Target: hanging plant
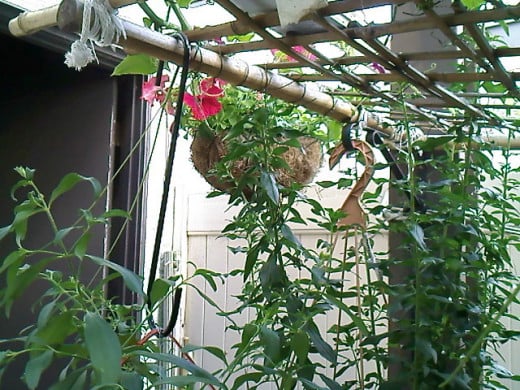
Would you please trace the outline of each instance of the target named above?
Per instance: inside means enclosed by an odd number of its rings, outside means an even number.
[[[215,188],[228,192],[241,181],[245,172],[249,171],[256,160],[253,155],[260,144],[270,145],[275,169],[274,175],[276,182],[286,187],[290,186],[294,183],[307,184],[313,180],[322,163],[322,146],[319,138],[323,138],[320,118],[309,114],[287,104],[259,93],[223,84],[219,79],[207,78],[201,81],[195,94],[185,93],[184,101],[190,107],[185,126],[193,135],[191,150],[193,164],[196,170]],[[242,183],[241,189],[247,193],[251,192],[250,183]],[[223,170],[216,167],[220,162],[228,168]]]

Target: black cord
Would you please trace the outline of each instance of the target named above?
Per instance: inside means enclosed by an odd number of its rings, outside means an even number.
[[[177,141],[179,133],[180,123],[182,113],[183,99],[186,86],[189,69],[190,55],[189,41],[185,35],[177,32],[176,37],[182,41],[184,51],[183,58],[182,70],[173,125],[171,129],[171,138],[168,158],[166,163],[165,176],[163,186],[163,190],[153,251],[149,276],[147,292],[147,305],[150,313],[148,319],[149,324],[152,329],[157,327],[153,320],[152,311],[151,292],[156,276],[159,259],[160,246],[162,237],[171,181]],[[173,308],[168,325],[164,331],[161,330],[160,335],[163,337],[167,336],[173,330],[178,314],[182,289],[176,289]],[[158,69],[162,74],[162,66]]]
[[[402,181],[407,179],[405,174],[399,165],[395,156],[383,142],[381,135],[374,131],[368,131],[366,139],[371,145],[379,147],[381,152],[389,164],[392,171],[396,179]],[[418,211],[424,213],[426,210],[424,203],[416,194],[414,200],[415,205]],[[410,202],[412,200],[412,196],[409,190],[404,190],[404,191]]]

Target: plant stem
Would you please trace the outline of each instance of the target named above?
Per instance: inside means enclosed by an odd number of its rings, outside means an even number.
[[[481,349],[481,345],[486,337],[492,332],[495,327],[499,322],[501,318],[506,312],[511,304],[515,301],[517,296],[520,292],[520,284],[518,284],[508,297],[499,310],[491,320],[481,332],[476,340],[465,356],[461,358],[459,364],[446,380],[439,385],[440,388],[446,387],[458,374],[464,367],[471,357],[478,353]]]
[[[180,24],[182,30],[185,31],[191,30],[192,28],[183,13],[180,9],[177,3],[178,2],[171,2],[169,6],[174,12]]]

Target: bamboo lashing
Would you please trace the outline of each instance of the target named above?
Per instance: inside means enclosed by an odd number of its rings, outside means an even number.
[[[12,35],[19,37],[31,34],[43,29],[55,26],[58,24],[58,15],[62,6],[66,2],[60,2],[60,3],[40,10],[32,11],[27,11],[10,20],[9,25],[9,30]],[[110,0],[109,3],[113,8],[117,8],[136,3],[136,0]]]

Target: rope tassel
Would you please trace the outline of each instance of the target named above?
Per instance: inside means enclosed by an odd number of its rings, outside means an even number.
[[[110,4],[108,0],[84,0],[83,5],[83,11],[82,26],[80,35],[80,39],[72,43],[70,51],[65,54],[65,63],[68,67],[73,68],[79,71],[88,64],[94,61],[98,62],[94,47],[94,44],[103,47],[112,46],[119,41],[120,37],[126,38],[125,30],[121,21],[117,16],[117,12]]]

